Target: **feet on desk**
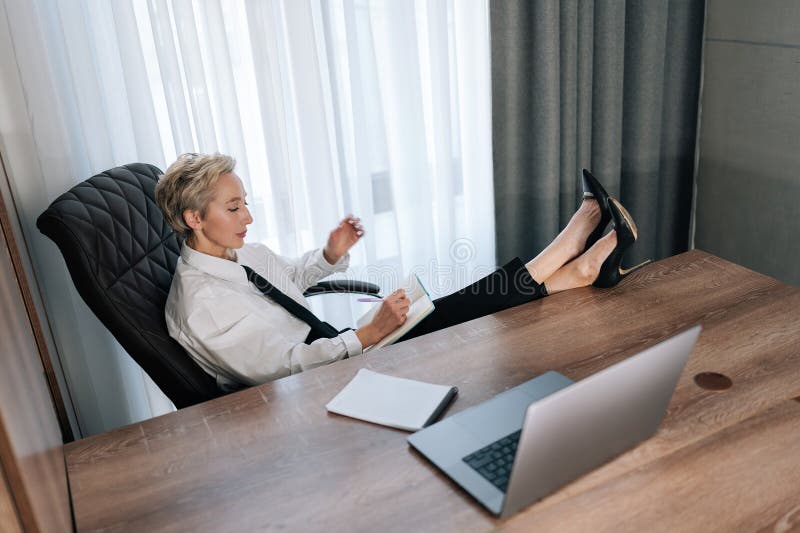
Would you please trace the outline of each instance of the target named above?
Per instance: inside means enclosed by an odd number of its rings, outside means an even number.
[[[607,224],[603,222],[603,210],[594,198],[585,198],[562,231],[555,238],[540,254],[526,264],[531,277],[538,283],[542,283],[566,264],[570,263],[584,253],[587,243],[597,231],[598,226],[602,225],[600,235]]]
[[[585,252],[575,259],[564,265],[553,274],[545,283],[549,294],[591,285],[598,277],[604,263],[617,246],[617,232],[613,230],[601,238]]]
[[[591,285],[604,288],[615,286],[629,274],[647,264],[650,260],[630,268],[622,268],[623,255],[638,239],[638,230],[631,216],[618,200],[610,196],[590,171],[583,169],[584,200],[563,231],[537,256],[526,264],[531,277],[540,284],[545,285],[549,294],[575,288]],[[614,229],[603,237],[604,232],[610,222]]]

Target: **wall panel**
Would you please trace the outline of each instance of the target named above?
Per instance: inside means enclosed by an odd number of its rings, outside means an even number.
[[[793,0],[757,2],[711,0],[708,4],[700,130],[697,187],[695,246],[791,284],[800,285],[800,201],[800,39],[800,3]]]

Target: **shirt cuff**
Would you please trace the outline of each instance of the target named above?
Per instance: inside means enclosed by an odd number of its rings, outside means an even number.
[[[348,330],[340,333],[339,337],[344,341],[346,348],[348,357],[362,354],[363,350],[363,347],[354,330]]]
[[[324,255],[323,248],[319,248],[318,251],[319,256],[318,260],[318,264],[325,272],[337,272],[344,271],[349,267],[350,254],[348,252],[341,256],[337,262],[332,264],[328,262]]]

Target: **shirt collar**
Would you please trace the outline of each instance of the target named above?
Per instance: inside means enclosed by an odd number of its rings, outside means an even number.
[[[192,248],[184,242],[181,249],[181,257],[182,261],[193,267],[203,271],[215,277],[234,282],[245,284],[249,284],[246,271],[243,269],[238,257],[236,262],[227,259],[223,259],[200,252]]]

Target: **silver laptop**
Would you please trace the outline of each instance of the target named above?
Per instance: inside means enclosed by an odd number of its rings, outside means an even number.
[[[511,515],[634,446],[654,433],[662,420],[680,375],[702,328],[695,326],[576,383],[556,372],[549,372],[498,395],[490,400],[449,417],[408,437],[408,442],[493,513],[505,517]]]

